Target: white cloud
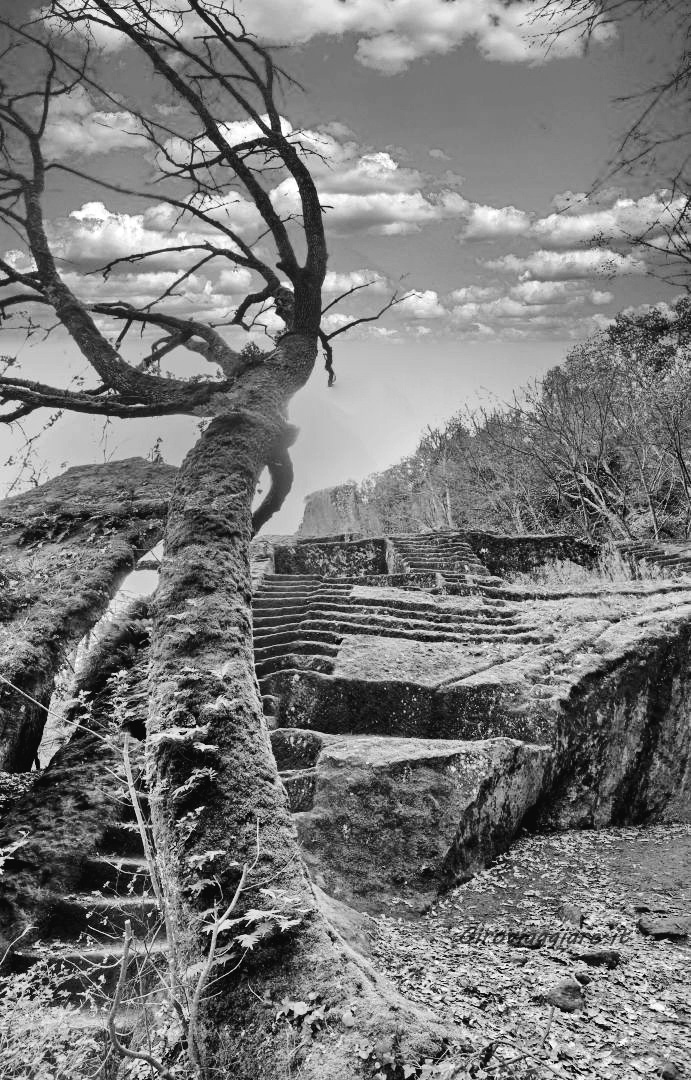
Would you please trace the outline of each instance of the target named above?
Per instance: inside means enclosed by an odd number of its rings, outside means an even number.
[[[327,229],[333,234],[342,234],[357,231],[363,231],[383,235],[402,235],[418,232],[422,226],[442,220],[445,215],[444,207],[437,199],[427,196],[420,191],[410,192],[377,191],[367,194],[335,193],[324,196],[324,216]],[[300,206],[295,182],[291,178],[282,182],[272,193],[272,201],[279,212],[284,215],[299,213]]]
[[[417,319],[442,318],[446,313],[445,309],[439,300],[437,292],[433,290],[425,290],[410,294],[396,306],[395,311],[409,318]]]
[[[236,6],[249,31],[274,44],[303,44],[319,36],[340,37],[353,34],[357,39],[356,56],[360,63],[385,74],[397,74],[422,57],[447,54],[470,40],[488,60],[537,64],[557,57],[581,55],[585,44],[578,30],[566,28],[566,17],[552,11],[549,16],[541,15],[542,0],[519,0],[508,6],[501,0],[394,0],[348,0],[284,0],[279,5],[273,0],[242,0]],[[176,12],[184,10],[183,32],[187,38],[199,32],[199,23],[181,0],[168,0],[158,18],[172,30],[176,30]],[[94,25],[93,30],[98,43],[107,50],[123,46],[122,38],[108,29]],[[616,33],[611,25],[596,28],[593,40],[604,43]],[[128,8],[130,21],[135,18],[125,0],[118,0],[115,5]],[[84,0],[67,0],[70,4],[82,6]],[[590,8],[587,3],[581,15],[585,16]],[[549,34],[549,49],[543,38]]]
[[[378,272],[365,269],[345,272],[327,271],[323,287],[324,291],[328,293],[341,294],[352,288],[367,286],[366,292],[376,292],[380,293],[386,290],[388,286],[386,278]]]
[[[531,228],[531,220],[529,214],[511,205],[498,208],[475,203],[467,203],[466,218],[466,226],[461,238],[471,240],[484,240],[528,235]]]
[[[580,287],[577,282],[565,281],[544,281],[528,279],[510,288],[510,295],[528,305],[558,304],[563,303],[573,296]]]
[[[212,234],[221,247],[226,242],[220,233],[190,217],[180,218],[178,209],[162,204],[157,204],[138,214],[111,211],[102,202],[95,201],[84,204],[48,227],[55,254],[70,265],[91,269],[134,253],[164,250],[146,261],[145,270],[177,270],[192,264],[199,256],[199,252],[183,253],[165,250],[185,245],[205,243]],[[223,203],[214,202],[210,214],[231,225],[240,233],[258,225],[260,220],[255,208],[245,200],[232,196]]]
[[[611,303],[614,298],[613,292],[608,291],[592,290],[588,295],[589,300],[594,305],[605,305]]]
[[[565,192],[552,200],[558,211],[541,218],[511,205],[495,207],[472,202],[453,192],[444,196],[445,204],[466,221],[459,240],[488,240],[521,236],[537,240],[543,247],[559,249],[591,243],[601,237],[606,244],[632,243],[634,238],[645,235],[647,240],[658,237],[678,220],[685,204],[684,196],[673,197],[669,191],[660,190],[634,200],[618,192],[607,193],[614,196],[605,207],[582,193]]]
[[[500,294],[500,289],[495,286],[470,285],[453,291],[450,295],[450,300],[460,303],[491,300],[497,298]]]
[[[659,235],[661,229],[673,225],[684,206],[685,200],[683,196],[673,197],[667,191],[658,191],[642,197],[637,200],[620,196],[610,207],[590,209],[589,200],[578,203],[578,213],[555,213],[534,222],[531,232],[543,245],[550,247],[572,247],[579,243],[587,243],[600,236],[604,237],[607,243],[615,243],[645,234],[651,236]]]
[[[144,144],[142,127],[139,121],[126,111],[107,111],[96,109],[85,88],[78,86],[68,94],[54,98],[51,104],[49,119],[43,142],[44,152],[47,158],[61,159],[67,156],[82,155],[89,156],[108,153],[115,150],[132,149],[141,149]]]
[[[516,274],[525,280],[532,278],[542,281],[560,281],[584,279],[601,276],[639,275],[646,273],[646,265],[643,259],[633,254],[624,255],[609,249],[595,248],[560,252],[543,250],[538,250],[524,257],[509,254],[493,260],[488,260],[483,263],[487,268]]]

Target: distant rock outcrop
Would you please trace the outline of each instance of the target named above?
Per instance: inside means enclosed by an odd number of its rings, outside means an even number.
[[[362,532],[361,505],[357,485],[353,482],[316,491],[306,497],[303,518],[297,534],[302,537],[334,536],[336,534],[358,534]]]

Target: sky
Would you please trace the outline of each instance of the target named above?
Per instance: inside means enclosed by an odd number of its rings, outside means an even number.
[[[467,407],[509,399],[514,391],[561,361],[576,342],[604,327],[617,312],[670,302],[679,292],[649,273],[652,257],[625,239],[666,213],[665,175],[613,176],[591,194],[637,106],[616,101],[651,84],[666,67],[665,26],[631,21],[598,37],[584,55],[581,39],[569,33],[545,52],[538,43],[533,0],[520,0],[507,10],[496,0],[255,0],[237,5],[252,30],[271,26],[272,42],[286,46],[280,61],[303,85],[279,103],[285,120],[319,156],[309,158],[323,200],[330,256],[325,299],[367,280],[371,288],[336,309],[326,326],[383,306],[394,290],[413,294],[376,322],[335,340],[336,385],[328,389],[320,364],[290,409],[301,434],[293,451],[296,479],[293,491],[269,531],[290,533],[298,526],[307,492],[379,471],[413,450],[423,431]],[[164,248],[196,239],[191,222],[174,222],[169,210],[155,199],[138,201],[56,173],[45,197],[50,236],[66,281],[87,302],[105,294],[143,304],[173,282],[181,256],[165,252],[145,265],[118,265],[106,287],[93,269],[129,251]],[[58,100],[46,135],[51,156],[122,184],[152,190],[155,161],[126,105],[152,101],[152,83],[141,61],[111,35],[102,39],[105,69],[122,109],[80,89]],[[66,465],[148,453],[158,441],[165,459],[178,464],[196,436],[196,420],[184,417],[121,422],[71,416],[62,419],[35,443],[35,465],[44,480]],[[61,384],[84,371],[76,348],[58,331],[27,340],[11,320],[0,327],[0,353],[14,358],[23,375]],[[194,274],[168,303],[172,313],[219,320],[248,288],[247,273],[211,268]],[[0,433],[0,488],[14,482],[23,435],[15,426]],[[0,254],[19,268],[30,266],[20,243],[0,227]],[[243,200],[227,211],[246,237],[257,229],[256,212]],[[278,177],[271,199],[286,214],[296,204],[290,183]],[[188,370],[189,354],[171,355],[170,367],[178,374]],[[0,13],[10,16],[26,8],[16,0],[0,0]],[[229,116],[229,130],[244,138],[248,129]],[[29,437],[41,426],[32,419],[23,428]],[[125,356],[136,361],[138,344],[132,342]]]

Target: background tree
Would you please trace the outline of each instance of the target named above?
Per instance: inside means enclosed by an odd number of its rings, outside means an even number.
[[[687,0],[546,0],[534,13],[533,19],[547,18],[554,25],[553,38],[579,31],[588,45],[595,32],[605,27],[630,26],[645,34],[648,27],[662,31],[668,44],[666,50],[667,72],[660,80],[623,98],[621,102],[633,107],[633,118],[623,132],[611,157],[590,192],[594,195],[619,175],[650,177],[667,185],[659,215],[640,232],[623,236],[628,242],[640,245],[661,257],[654,270],[671,283],[691,288],[691,128],[688,123],[691,111],[691,10]],[[622,237],[599,237],[598,242],[614,242]]]
[[[153,825],[164,890],[179,942],[181,977],[205,961],[204,913],[214,904],[222,911],[236,892],[243,864],[255,863],[254,879],[290,897],[296,918],[284,935],[263,939],[238,968],[228,925],[209,994],[200,1000],[197,1044],[189,1050],[201,1076],[286,1077],[295,1062],[276,1019],[276,1001],[319,995],[331,1019],[302,1051],[301,1076],[353,1077],[364,1067],[354,1045],[366,1035],[394,1042],[410,1061],[435,1050],[435,1029],[428,1019],[412,1013],[348,955],[322,914],[301,860],[268,739],[253,667],[249,547],[252,535],[282,503],[292,478],[289,448],[297,433],[286,419],[287,404],[313,370],[320,340],[330,354],[330,336],[323,331],[321,291],[327,260],[322,211],[308,161],[317,150],[284,123],[276,96],[293,82],[223,3],[212,0],[54,0],[23,24],[0,18],[4,36],[0,74],[0,218],[20,246],[17,257],[0,260],[0,312],[7,320],[17,312],[27,327],[58,321],[93,373],[89,385],[76,389],[20,377],[11,361],[0,379],[1,422],[10,423],[45,408],[127,418],[183,413],[211,420],[182,465],[169,513],[159,587],[154,601],[147,756]],[[86,303],[54,253],[44,205],[53,183],[68,176],[111,192],[164,205],[171,230],[196,228],[199,237],[165,250],[180,253],[181,272],[154,302],[139,306],[119,299],[113,270],[122,262],[145,269],[160,251],[133,251],[103,267],[106,284],[98,300]],[[45,147],[56,102],[78,91],[126,115],[151,153],[157,175],[156,190],[131,188],[52,158]],[[226,319],[216,324],[178,314],[173,302],[193,272],[214,262],[248,274],[253,286]],[[166,109],[148,107],[112,90],[98,41],[119,38],[138,57],[165,98]],[[221,332],[224,326],[250,330],[272,306],[285,326],[268,355],[233,350]],[[277,178],[288,178],[296,193],[297,211],[281,215],[270,195]],[[188,378],[163,373],[163,360],[182,349],[190,361]],[[234,221],[248,207],[257,219],[256,237],[249,243]],[[270,490],[253,516],[251,505],[263,468],[271,474]],[[123,343],[139,330],[141,351],[134,363],[123,355]],[[355,1029],[340,1024],[346,1003],[360,1018]],[[242,894],[235,916],[257,903],[252,891]]]
[[[542,381],[521,389],[510,405],[462,413],[438,432],[426,432],[415,454],[363,484],[364,513],[379,521],[386,532],[444,527],[449,520],[459,526],[515,533],[567,531],[593,539],[688,538],[691,533],[691,416],[687,405],[691,394],[691,301],[684,297],[667,312],[656,309],[645,315],[619,315],[610,327],[572,348],[563,364],[550,370]],[[442,467],[432,449],[443,446]]]

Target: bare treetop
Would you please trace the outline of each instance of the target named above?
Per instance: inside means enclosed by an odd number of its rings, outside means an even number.
[[[123,417],[216,411],[209,402],[229,389],[248,362],[223,338],[222,327],[254,330],[271,308],[290,332],[319,335],[332,381],[330,336],[321,327],[321,290],[327,258],[322,209],[308,163],[320,148],[285,121],[278,103],[284,88],[298,86],[276,63],[270,51],[247,33],[240,19],[216,0],[178,0],[174,5],[141,0],[55,0],[23,24],[0,18],[5,44],[0,57],[0,220],[18,238],[19,257],[0,259],[0,319],[22,313],[29,331],[37,326],[37,309],[65,328],[98,378],[88,389],[70,390],[5,374],[0,379],[0,400],[11,407],[0,419],[9,422],[45,406]],[[100,190],[166,207],[171,232],[179,231],[184,239],[165,248],[131,251],[98,267],[104,278],[103,298],[86,303],[53,250],[44,204],[52,185],[69,176]],[[51,153],[51,118],[64,98],[83,93],[126,116],[133,140],[138,139],[154,170],[151,184],[131,187],[97,171],[90,173]],[[239,304],[215,321],[180,315],[175,303],[194,273],[213,266],[230,269],[251,284]],[[117,296],[117,271],[126,266],[147,270],[163,252],[179,254],[179,273],[152,302],[136,305]],[[111,53],[120,47],[137,51],[152,76],[152,99],[142,104],[113,89],[107,73]],[[181,379],[161,375],[161,359],[178,347],[202,357],[213,367],[208,375]],[[125,360],[120,349],[129,332],[160,331],[135,365]],[[279,180],[294,192],[294,209],[280,210],[271,194]]]

